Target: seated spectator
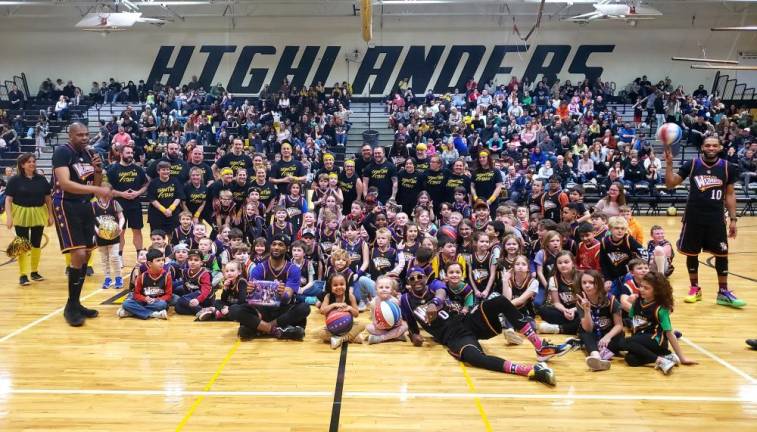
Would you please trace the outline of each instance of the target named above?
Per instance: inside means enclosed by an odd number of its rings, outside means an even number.
[[[69,109],[68,102],[65,95],[61,95],[58,100],[58,101],[55,105],[54,111],[57,119],[66,120],[68,119],[68,115]]]

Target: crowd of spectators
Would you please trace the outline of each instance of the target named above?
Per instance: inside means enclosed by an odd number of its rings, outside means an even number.
[[[521,204],[528,197],[532,179],[546,180],[556,175],[564,189],[573,184],[592,184],[605,191],[614,182],[621,182],[630,194],[666,194],[654,186],[664,184],[662,160],[652,146],[655,128],[665,122],[675,122],[683,128],[686,144],[697,149],[705,137],[716,135],[724,142],[724,157],[742,167],[742,177],[746,183],[754,176],[754,155],[757,147],[750,111],[726,106],[701,85],[690,95],[680,86],[674,88],[669,77],[653,85],[645,76],[635,80],[618,95],[612,95],[612,86],[599,80],[573,84],[569,81],[549,83],[544,80],[534,83],[512,77],[507,84],[488,83],[482,87],[471,78],[464,88],[439,96],[430,90],[422,97],[417,97],[405,78],[401,80],[386,102],[389,124],[394,131],[394,141],[389,154],[398,163],[409,157],[418,157],[418,153],[439,154],[447,167],[459,158],[476,162],[482,149],[491,153],[504,181],[503,195],[516,198]],[[633,102],[633,119],[624,115],[622,102]],[[474,162],[465,169],[469,175],[477,168]],[[616,105],[608,105],[608,99]]]

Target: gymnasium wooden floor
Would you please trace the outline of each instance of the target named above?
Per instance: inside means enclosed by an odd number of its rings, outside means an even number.
[[[102,316],[77,329],[67,327],[60,311],[66,296],[63,258],[58,251],[54,232],[48,230],[52,244],[44,250],[42,272],[49,281],[19,288],[16,263],[0,266],[0,402],[0,431],[173,431],[336,431],[451,431],[686,430],[757,431],[757,352],[748,350],[743,339],[757,336],[757,218],[741,218],[738,239],[732,243],[730,286],[750,304],[743,311],[714,306],[715,273],[703,265],[700,280],[705,289],[705,300],[693,306],[682,303],[687,287],[684,262],[677,254],[674,285],[678,300],[673,319],[674,326],[684,333],[683,350],[701,364],[691,367],[679,367],[667,378],[651,368],[629,368],[616,359],[610,372],[592,373],[585,368],[582,352],[574,352],[552,361],[559,384],[553,389],[521,378],[478,370],[458,364],[438,345],[413,348],[409,343],[351,346],[336,351],[308,336],[304,342],[255,341],[239,343],[234,323],[193,323],[191,318],[172,315],[167,321],[116,318],[117,305],[100,305],[118,292],[100,289],[99,258],[94,259],[97,276],[87,279],[83,294],[85,305],[98,308]],[[483,342],[488,351],[519,361],[535,361],[531,346],[506,347],[502,337]],[[670,240],[678,237],[679,217],[639,218],[646,230],[653,222],[665,226]],[[323,320],[314,312],[307,330],[310,335]],[[12,238],[6,229],[0,235],[2,247]],[[126,255],[129,267],[134,261],[133,253]]]

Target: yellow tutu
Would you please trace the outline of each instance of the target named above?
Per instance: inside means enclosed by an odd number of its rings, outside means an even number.
[[[22,227],[45,226],[47,225],[48,213],[46,206],[32,207],[25,207],[13,203],[11,209],[11,213],[14,225]]]

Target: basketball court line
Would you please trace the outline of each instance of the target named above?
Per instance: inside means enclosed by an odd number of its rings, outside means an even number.
[[[240,345],[241,340],[237,339],[225,356],[221,363],[217,368],[214,374],[202,390],[203,391],[199,393],[189,409],[176,428],[176,432],[180,432],[185,426],[200,404],[205,398],[210,389],[218,378],[229,361]],[[177,392],[171,394],[177,394]]]
[[[447,399],[468,400],[478,399],[556,400],[621,401],[665,401],[676,402],[757,403],[757,393],[743,396],[671,395],[644,394],[640,395],[618,394],[575,394],[574,390],[568,393],[471,393],[384,391],[343,391],[343,398],[381,399],[396,399],[403,402],[409,399]],[[229,397],[240,398],[269,398],[274,397],[293,398],[334,398],[334,391],[247,391],[163,390],[159,389],[151,390],[70,389],[36,389],[7,387],[0,389],[0,395],[43,395],[66,396],[112,396],[173,397],[194,396],[205,398],[225,398]]]
[[[487,432],[492,432],[492,428],[482,404],[479,397],[474,397],[473,399],[480,416]],[[468,372],[464,362],[458,362],[461,370],[464,376],[470,393],[476,394],[476,390],[473,382]]]
[[[49,319],[54,316],[63,312],[64,307],[60,307],[52,312],[12,332],[7,335],[0,338],[0,344],[14,337],[39,324]],[[102,291],[100,289],[96,289],[96,290],[92,292],[81,298],[81,300],[86,300]]]
[[[681,337],[680,339],[687,344],[696,350],[720,364],[734,373],[738,375],[753,385],[757,385],[757,380],[748,374],[719,357],[713,353],[700,346],[689,339],[685,337]]]
[[[341,347],[341,351],[337,375],[334,393],[334,397],[333,401],[329,432],[337,432],[339,429],[339,423],[340,417],[346,366],[346,360],[349,343],[343,343]]]

